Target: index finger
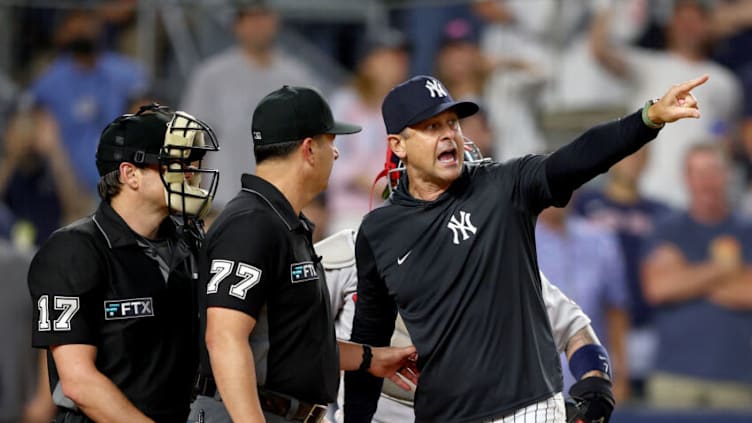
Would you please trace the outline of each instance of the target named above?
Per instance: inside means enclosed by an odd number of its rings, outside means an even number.
[[[679,92],[688,92],[696,87],[705,83],[709,78],[709,74],[705,74],[697,78],[690,80],[680,84],[676,87]]]

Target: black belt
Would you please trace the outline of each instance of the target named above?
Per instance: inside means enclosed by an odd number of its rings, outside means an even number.
[[[259,399],[263,410],[285,418],[289,420],[307,423],[319,423],[323,421],[326,415],[327,407],[319,404],[311,404],[286,395],[267,390],[258,386]],[[213,378],[205,375],[199,375],[195,387],[195,391],[197,395],[212,397],[216,397],[217,392],[217,388]]]

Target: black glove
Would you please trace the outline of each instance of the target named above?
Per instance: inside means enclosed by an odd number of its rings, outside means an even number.
[[[611,382],[603,378],[597,377],[588,377],[577,382],[570,388],[569,393],[576,404],[578,411],[576,416],[569,416],[570,407],[568,407],[567,422],[575,422],[582,421],[586,423],[607,423],[614,408],[615,402]]]

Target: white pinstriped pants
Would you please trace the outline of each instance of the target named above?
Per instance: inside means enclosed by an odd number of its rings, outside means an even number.
[[[562,393],[558,393],[547,399],[518,410],[512,414],[505,416],[500,419],[487,421],[487,423],[566,423],[566,411]]]
[[[518,410],[511,414],[496,420],[487,420],[483,423],[566,423],[566,412],[563,395],[560,392],[551,397]],[[387,398],[382,395],[379,401],[379,405],[373,420],[374,423],[407,423],[415,421],[412,407],[403,404]],[[341,417],[337,421],[342,422]]]

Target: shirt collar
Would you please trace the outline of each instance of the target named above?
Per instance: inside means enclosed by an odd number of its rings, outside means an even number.
[[[116,248],[128,246],[139,245],[139,237],[127,224],[108,202],[102,201],[93,216],[93,220],[97,227],[105,238],[110,248]],[[174,236],[176,229],[175,224],[171,218],[167,217],[160,226],[159,233],[164,236]]]
[[[271,183],[255,175],[247,174],[243,174],[241,178],[242,190],[259,196],[284,222],[290,231],[295,230],[305,225],[309,231],[313,231],[313,224],[302,214],[296,215],[291,205],[285,196]]]

